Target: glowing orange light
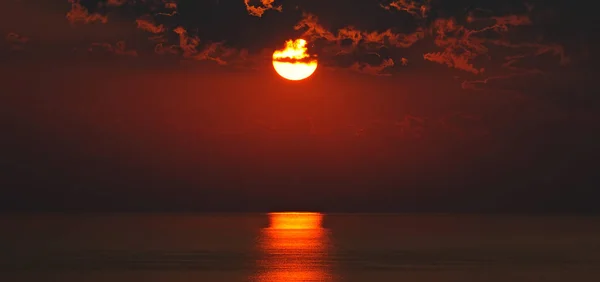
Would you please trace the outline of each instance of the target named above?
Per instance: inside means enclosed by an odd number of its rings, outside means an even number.
[[[317,229],[321,228],[322,219],[323,215],[319,213],[293,212],[284,212],[280,213],[269,213],[270,223],[270,228],[277,229]]]
[[[279,75],[290,80],[302,80],[312,75],[315,71],[317,67],[317,60],[311,57],[307,52],[306,46],[307,42],[303,39],[298,39],[296,40],[291,40],[287,41],[284,49],[280,50],[276,50],[273,54],[273,64],[274,68]]]
[[[269,213],[270,227],[263,230],[260,241],[260,248],[269,259],[261,260],[259,264],[263,270],[257,276],[259,282],[331,281],[330,271],[324,263],[328,254],[329,248],[327,233],[321,226],[323,215],[318,213],[299,213],[292,212],[288,213]]]

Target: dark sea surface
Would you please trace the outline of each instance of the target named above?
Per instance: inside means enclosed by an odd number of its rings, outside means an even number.
[[[0,215],[0,281],[124,281],[187,281],[425,281],[600,281],[600,217],[553,216],[445,215],[356,214],[279,213],[275,214],[84,214],[72,215],[56,214]]]

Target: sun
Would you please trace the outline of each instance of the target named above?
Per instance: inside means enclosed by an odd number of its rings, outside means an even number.
[[[306,46],[307,42],[303,39],[299,39],[295,40],[288,40],[285,45],[285,49],[277,50],[273,53],[273,65],[276,72],[281,76],[289,80],[294,80],[294,81],[306,79],[314,73],[317,67],[317,60],[312,56],[308,54]]]

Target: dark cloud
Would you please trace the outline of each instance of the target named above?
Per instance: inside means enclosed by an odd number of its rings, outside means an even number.
[[[71,4],[71,10],[68,11],[66,15],[67,20],[72,24],[83,23],[105,23],[109,20],[106,16],[95,13],[90,13],[85,7],[80,4],[80,0],[68,0]],[[111,1],[108,2],[110,5]]]
[[[247,10],[249,14],[253,16],[262,17],[264,13],[268,10],[273,10],[281,12],[282,10],[282,6],[280,5],[276,5],[274,4],[275,0],[265,0],[255,1],[260,3],[257,4],[259,5],[253,5],[251,0],[243,0]]]
[[[427,14],[430,9],[430,1],[428,0],[421,1],[403,0],[394,0],[384,4],[380,4],[381,7],[387,10],[395,10],[405,12],[417,17],[421,17],[423,18],[427,17]]]
[[[157,25],[150,20],[148,19],[146,19],[140,18],[136,20],[137,27],[142,30],[155,34],[163,33],[167,30],[165,28],[162,24],[158,25]]]
[[[294,1],[282,3],[272,0],[228,2],[214,1],[194,5],[189,1],[152,0],[136,1],[116,0],[102,1],[80,0],[65,0],[62,5],[50,6],[41,2],[35,4],[16,1],[9,4],[12,16],[4,23],[11,23],[13,29],[3,31],[27,34],[34,41],[43,42],[39,37],[51,38],[63,46],[70,40],[74,48],[98,42],[133,42],[139,55],[146,60],[152,60],[152,55],[178,54],[184,59],[212,61],[222,65],[255,62],[263,57],[261,53],[274,49],[277,45],[254,47],[272,40],[261,40],[274,29],[287,30],[289,38],[302,37],[308,40],[312,48],[319,56],[323,67],[331,68],[340,67],[371,74],[391,75],[401,66],[409,69],[429,61],[475,75],[472,83],[464,82],[465,88],[491,80],[512,78],[517,75],[543,72],[543,66],[524,67],[519,64],[534,56],[545,62],[550,60],[549,55],[556,56],[560,65],[567,65],[571,57],[561,43],[543,40],[534,27],[544,18],[539,12],[538,4],[509,4],[512,10],[491,5],[476,6],[468,1],[459,2],[451,9],[437,2],[402,0],[356,3],[367,10],[379,10],[376,17],[385,19],[378,22],[389,24],[370,29],[363,23],[376,20],[367,13],[344,17],[343,3],[317,5],[311,2]],[[252,28],[256,41],[248,37],[245,42],[225,36],[231,30],[241,30]],[[37,27],[33,33],[31,22],[23,21],[25,13],[46,23],[49,31],[43,35]],[[346,25],[334,27],[330,24],[334,18],[345,18]],[[330,7],[339,7],[335,15],[324,13]],[[198,21],[190,20],[195,8],[199,10]],[[236,14],[242,9],[246,11],[245,16]],[[292,23],[286,27],[276,22]],[[212,17],[222,13],[222,19]],[[56,14],[62,14],[62,19],[57,18]],[[392,24],[395,18],[398,24]]]
[[[89,49],[87,50],[90,52],[95,52],[97,48],[99,48],[106,52],[117,55],[122,56],[128,56],[137,57],[138,55],[137,51],[136,50],[128,49],[125,42],[123,41],[119,41],[114,44],[108,43],[92,43]]]
[[[374,75],[382,75],[389,76],[392,74],[382,72],[386,69],[395,65],[395,62],[390,58],[386,59],[382,59],[381,63],[378,65],[374,65],[363,63],[359,63],[357,62],[350,66],[351,70],[363,73]]]

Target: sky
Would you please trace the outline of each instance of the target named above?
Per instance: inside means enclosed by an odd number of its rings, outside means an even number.
[[[303,0],[291,1],[205,0],[6,0],[0,14],[0,211],[259,211],[310,210],[340,212],[599,212],[597,160],[600,155],[600,112],[597,81],[598,45],[595,11],[581,3],[562,1],[449,1]],[[274,73],[271,54],[288,40],[299,38],[308,41],[308,52],[319,60],[317,71],[305,81],[288,81]]]

